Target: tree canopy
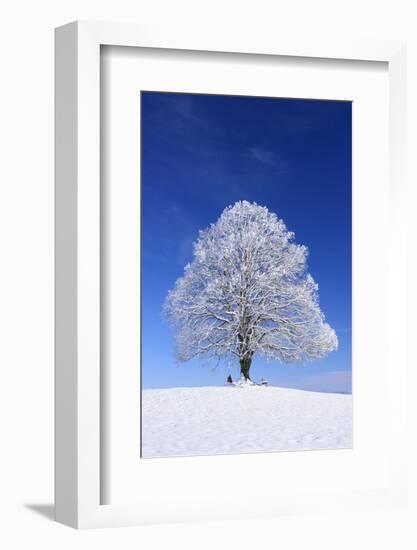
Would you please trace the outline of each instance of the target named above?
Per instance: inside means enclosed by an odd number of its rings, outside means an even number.
[[[164,306],[164,311],[176,330],[176,348],[178,360],[185,361],[200,356],[222,359],[235,357],[240,363],[242,375],[247,379],[254,354],[287,363],[318,359],[337,349],[338,341],[335,331],[326,323],[318,302],[318,286],[307,270],[307,247],[294,243],[294,235],[277,216],[266,208],[246,201],[241,201],[225,209],[216,223],[201,231],[194,245],[193,261],[184,268],[184,274],[176,282],[174,289],[168,293]]]

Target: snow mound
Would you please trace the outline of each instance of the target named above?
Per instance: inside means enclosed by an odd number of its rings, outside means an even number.
[[[268,386],[250,385],[250,391],[230,391],[231,387],[198,387],[142,390],[142,454],[143,458],[226,454],[302,450],[352,448],[352,395],[323,393]]]
[[[236,383],[232,384],[233,385],[239,387],[252,387],[257,385],[251,380],[249,379],[245,379],[243,376],[239,378]]]

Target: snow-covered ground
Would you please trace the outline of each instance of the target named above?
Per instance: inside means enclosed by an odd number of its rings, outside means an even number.
[[[253,386],[249,387],[198,387],[142,390],[142,456],[146,458],[157,457],[223,454],[227,453],[262,452],[297,450],[346,448],[352,447],[352,395],[313,392],[269,386]]]

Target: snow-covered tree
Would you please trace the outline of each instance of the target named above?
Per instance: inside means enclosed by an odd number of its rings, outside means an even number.
[[[236,358],[240,363],[241,376],[246,380],[250,379],[249,373],[254,354],[288,363],[321,358],[338,347],[338,341],[335,332],[325,321],[318,302],[318,286],[307,271],[307,247],[294,243],[294,234],[287,229],[283,221],[265,207],[242,200],[225,209],[216,223],[201,231],[194,245],[194,259],[184,268],[184,275],[176,281],[175,288],[168,293],[164,307],[165,313],[176,329],[177,358],[183,362],[204,355],[214,358]]]

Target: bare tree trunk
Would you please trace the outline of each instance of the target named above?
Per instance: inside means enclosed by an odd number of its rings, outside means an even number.
[[[246,380],[250,380],[249,372],[251,366],[252,358],[248,356],[246,356],[246,357],[240,360],[241,374],[244,378]]]

